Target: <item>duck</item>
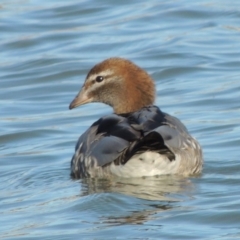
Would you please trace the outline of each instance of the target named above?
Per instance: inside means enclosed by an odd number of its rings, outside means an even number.
[[[197,140],[191,136],[184,124],[177,118],[160,110],[154,103],[156,96],[155,84],[150,75],[142,68],[138,66],[131,61],[123,58],[113,57],[105,60],[95,65],[89,72],[82,87],[77,95],[69,105],[69,109],[75,108],[84,104],[98,102],[106,104],[113,108],[113,113],[102,117],[93,123],[79,138],[75,148],[75,152],[71,161],[71,176],[77,179],[81,178],[112,177],[137,178],[177,174],[175,175],[189,176],[201,173],[203,165],[203,156],[201,147]]]

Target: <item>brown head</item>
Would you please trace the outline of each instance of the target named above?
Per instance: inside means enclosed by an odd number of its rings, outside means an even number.
[[[71,103],[69,107],[71,109],[84,104],[92,102],[101,102],[109,105],[113,107],[115,113],[119,114],[137,111],[138,110],[145,106],[151,105],[154,103],[155,95],[155,88],[154,83],[148,73],[128,60],[120,58],[110,58],[94,66],[87,75],[85,82],[80,91],[73,101]]]

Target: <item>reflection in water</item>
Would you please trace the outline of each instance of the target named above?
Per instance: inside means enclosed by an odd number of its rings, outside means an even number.
[[[106,192],[110,192],[121,193],[130,196],[136,197],[142,199],[148,200],[169,201],[177,201],[181,200],[177,198],[177,194],[185,192],[193,189],[193,185],[189,179],[177,176],[162,176],[160,177],[138,178],[125,178],[97,179],[86,179],[82,180],[83,186],[82,194],[85,195],[96,193]]]
[[[154,215],[159,212],[162,211],[167,210],[172,208],[170,205],[167,209],[167,207],[163,205],[163,209],[161,210],[160,208],[155,210],[145,210],[136,212],[132,212],[130,215],[126,216],[115,217],[113,216],[109,217],[103,221],[106,223],[114,225],[135,224],[142,224],[147,221],[152,220],[154,219]]]
[[[191,197],[191,193],[194,189],[194,186],[190,179],[176,176],[162,176],[158,177],[129,179],[118,178],[104,179],[82,179],[82,185],[81,196],[88,196],[89,205],[95,205],[96,209],[103,208],[102,205],[108,206],[108,214],[102,213],[103,222],[116,225],[129,224],[141,224],[156,217],[153,216],[160,212],[171,210],[177,207],[176,203],[185,199]],[[112,197],[114,193],[116,194],[115,198],[110,197],[110,192]],[[136,203],[136,197],[140,201]],[[96,195],[99,198],[96,200]],[[115,211],[117,207],[118,211]],[[119,211],[119,208],[123,210]],[[131,205],[136,205],[136,207]]]

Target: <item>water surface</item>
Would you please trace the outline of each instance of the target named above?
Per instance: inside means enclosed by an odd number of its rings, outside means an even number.
[[[202,239],[240,239],[240,175],[239,151],[240,139],[240,76],[239,72],[240,66],[240,3],[236,1],[213,0],[195,1],[186,0],[172,1],[95,1],[91,0],[79,1],[75,0],[67,1],[14,0],[0,2],[0,100],[1,106],[0,129],[0,239]],[[111,108],[102,104],[89,104],[69,112],[68,106],[82,84],[89,69],[103,59],[114,56],[128,58],[148,71],[156,81],[157,93],[156,103],[163,110],[180,118],[203,146],[205,163],[202,176],[185,178],[174,176],[140,179],[93,179],[73,181],[70,177],[70,161],[78,137],[96,120],[103,115],[111,113]]]

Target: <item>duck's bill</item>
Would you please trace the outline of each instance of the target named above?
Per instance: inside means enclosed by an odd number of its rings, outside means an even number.
[[[69,107],[69,109],[72,109],[84,104],[91,102],[92,102],[92,99],[88,97],[85,91],[84,92],[84,87],[79,93],[73,100],[70,104]]]

